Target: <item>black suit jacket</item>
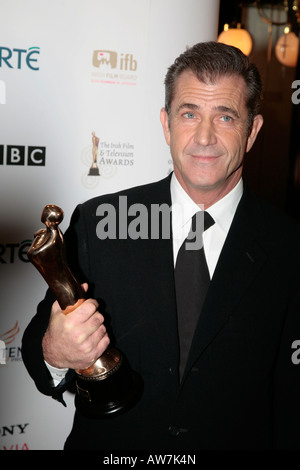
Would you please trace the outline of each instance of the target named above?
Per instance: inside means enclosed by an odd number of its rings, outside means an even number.
[[[90,295],[99,300],[112,341],[127,357],[133,369],[141,375],[144,385],[142,398],[134,408],[121,415],[102,420],[86,418],[76,411],[72,432],[66,442],[66,449],[279,449],[300,449],[300,367],[292,362],[292,343],[300,337],[300,279],[299,272],[300,250],[299,227],[248,192],[244,192],[219,259],[195,333],[183,381],[179,385],[178,372],[179,355],[172,243],[172,239],[121,239],[99,240],[96,229],[100,219],[96,209],[102,204],[112,204],[116,209],[116,225],[125,223],[119,217],[120,196],[126,196],[128,207],[139,202],[150,210],[151,205],[171,204],[170,193],[170,177],[158,182],[108,196],[95,198],[76,208],[66,236],[66,241],[72,265],[81,280],[87,279],[90,286]],[[66,385],[53,389],[42,357],[41,340],[48,323],[50,307],[53,301],[49,291],[23,336],[23,360],[40,391],[59,399]],[[149,217],[149,234],[152,222]],[[67,381],[73,377],[70,371]],[[128,217],[128,223],[135,219]]]

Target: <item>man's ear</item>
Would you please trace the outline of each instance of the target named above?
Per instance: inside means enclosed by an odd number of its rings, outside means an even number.
[[[169,122],[169,118],[168,113],[167,113],[165,108],[162,108],[160,114],[160,120],[162,125],[165,138],[168,145],[170,145],[170,135]]]
[[[259,114],[254,117],[250,133],[247,140],[246,151],[247,153],[251,149],[262,126],[263,124],[263,119],[262,115]]]

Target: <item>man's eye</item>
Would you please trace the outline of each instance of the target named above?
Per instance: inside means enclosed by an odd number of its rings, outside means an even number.
[[[224,122],[230,122],[232,120],[231,116],[225,115],[221,117],[221,120]]]
[[[188,118],[186,119],[191,119],[195,118],[195,117],[194,113],[190,112],[188,112],[184,114],[184,117]]]

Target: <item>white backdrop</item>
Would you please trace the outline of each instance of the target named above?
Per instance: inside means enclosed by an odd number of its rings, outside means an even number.
[[[63,208],[66,217],[60,227],[65,231],[75,204],[97,195],[156,180],[166,176],[172,168],[168,147],[165,143],[159,120],[159,112],[164,103],[164,78],[167,68],[178,54],[197,42],[216,39],[219,7],[219,0],[28,0],[0,0],[0,271],[1,275],[0,314],[0,450],[61,449],[71,427],[74,408],[72,395],[66,395],[67,408],[38,392],[23,365],[20,351],[22,335],[46,289],[46,284],[32,265],[27,261],[26,252],[33,238],[34,232],[43,225],[39,220],[45,204],[57,204]],[[92,131],[99,138],[98,159],[99,176],[88,176],[92,160]]]

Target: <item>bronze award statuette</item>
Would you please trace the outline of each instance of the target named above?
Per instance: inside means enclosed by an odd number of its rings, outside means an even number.
[[[100,174],[99,169],[97,163],[98,151],[99,139],[95,134],[95,132],[92,132],[92,145],[93,143],[92,151],[93,161],[88,174],[90,176],[99,176]]]
[[[141,379],[130,367],[127,361],[120,351],[112,347],[108,347],[106,351],[96,361],[93,365],[86,369],[76,370],[76,383],[77,393],[75,399],[76,408],[82,413],[90,417],[106,417],[126,410],[135,404],[140,397],[142,389]],[[85,300],[85,292],[70,270],[67,263],[65,253],[63,235],[58,225],[63,219],[63,211],[56,205],[46,205],[42,213],[41,221],[46,225],[46,229],[40,229],[35,233],[33,242],[27,253],[29,259],[41,274],[57,299],[64,314],[69,314]]]

